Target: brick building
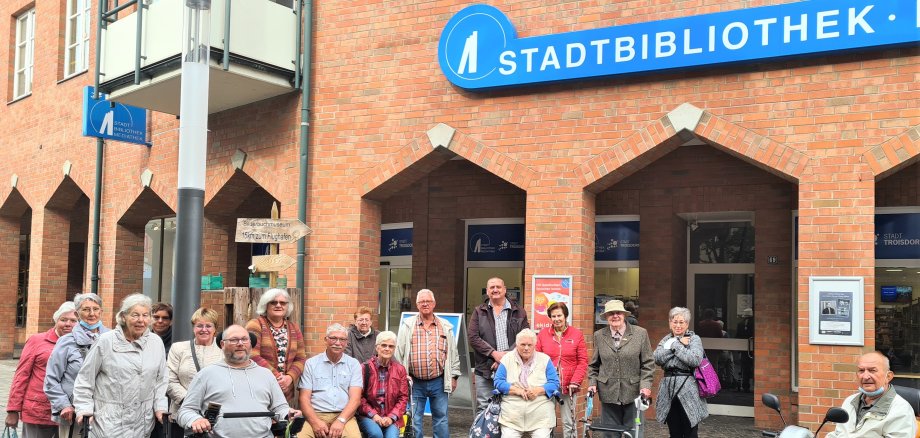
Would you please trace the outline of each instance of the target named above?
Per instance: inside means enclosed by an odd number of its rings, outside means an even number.
[[[771,391],[793,406],[799,422],[812,424],[853,390],[853,363],[861,353],[880,347],[894,356],[899,376],[920,377],[920,348],[904,334],[917,331],[920,282],[917,227],[897,228],[881,238],[915,253],[882,260],[877,254],[880,218],[911,222],[920,210],[920,49],[915,26],[910,42],[704,66],[660,69],[478,90],[452,85],[438,63],[444,27],[467,5],[455,2],[361,2],[333,0],[314,4],[308,140],[306,218],[314,233],[305,239],[306,339],[316,352],[324,329],[330,322],[347,322],[358,304],[380,308],[380,327],[394,327],[400,310],[414,310],[414,291],[424,287],[436,291],[439,311],[463,313],[478,304],[487,277],[500,274],[530,310],[533,276],[571,276],[574,324],[587,333],[594,330],[596,304],[614,296],[639,303],[639,320],[655,341],[667,333],[667,309],[688,306],[697,322],[710,312],[723,325],[723,336],[704,341],[729,382],[713,412],[755,416],[759,425],[778,421],[759,402],[760,394]],[[91,286],[96,140],[80,135],[82,88],[94,83],[96,3],[0,0],[1,31],[10,41],[0,47],[0,64],[8,73],[1,86],[8,101],[0,113],[0,245],[8,260],[0,265],[0,314],[17,323],[0,329],[0,355],[8,356],[30,334],[45,329],[58,303]],[[302,95],[292,84],[297,55],[284,46],[292,64],[240,54],[234,45],[252,43],[245,32],[229,39],[230,67],[212,69],[212,110],[209,123],[202,274],[222,274],[225,286],[248,286],[250,257],[265,248],[234,241],[237,217],[267,217],[276,202],[283,218],[297,218]],[[151,109],[147,126],[150,147],[111,141],[104,145],[98,287],[111,322],[113,304],[134,291],[169,301],[176,202],[178,89],[169,62],[152,60],[153,38],[144,40],[143,81],[131,84],[135,50],[109,37],[102,88],[116,100]],[[630,25],[764,6],[792,6],[792,1],[535,2],[510,0],[491,4],[504,13],[522,38]],[[862,345],[812,344],[809,331],[822,319],[809,308],[811,277],[861,277],[862,287],[854,298],[865,310],[849,318]],[[276,22],[245,8],[292,14],[290,1],[251,0],[233,3],[234,19],[253,28],[276,28]],[[835,19],[853,22],[871,1],[853,1],[856,12],[841,10]],[[155,0],[145,10],[152,21],[169,2]],[[119,14],[110,31],[136,17],[132,7]],[[204,292],[202,302],[221,305],[221,292]],[[741,336],[740,324],[753,317],[754,336]],[[214,63],[226,47],[212,37]],[[294,256],[295,244],[283,244],[280,252]],[[233,82],[230,73],[260,82]],[[85,40],[69,35],[72,28],[89,35]],[[397,256],[388,255],[391,233],[395,242]],[[148,21],[147,37],[162,29]],[[636,255],[613,251],[625,243]],[[502,239],[513,249],[502,258]],[[535,61],[555,66],[541,53]],[[292,285],[297,271],[284,272]]]

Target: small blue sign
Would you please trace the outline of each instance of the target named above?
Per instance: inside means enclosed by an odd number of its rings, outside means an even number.
[[[105,100],[105,95],[100,93],[99,99],[93,99],[94,87],[88,86],[84,88],[82,122],[82,131],[83,135],[151,146],[147,141],[147,109],[135,107]]]
[[[875,215],[875,259],[920,259],[920,213],[894,213],[888,214],[880,213]]]
[[[496,7],[480,4],[466,7],[449,20],[439,39],[438,56],[441,69],[450,82],[464,89],[475,90],[683,68],[906,44],[920,43],[919,0],[813,0],[596,29],[519,38],[509,19]]]
[[[467,261],[523,261],[525,244],[525,224],[491,224],[489,225],[472,225],[468,226]]]
[[[381,246],[380,257],[399,256],[411,256],[413,253],[413,228],[402,228],[381,230]]]
[[[595,247],[595,261],[638,261],[640,252],[640,221],[624,221],[620,222],[596,222]]]

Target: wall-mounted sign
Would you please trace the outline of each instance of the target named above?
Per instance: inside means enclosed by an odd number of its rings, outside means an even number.
[[[450,82],[462,88],[473,90],[702,66],[905,44],[916,44],[920,39],[919,1],[914,0],[813,0],[618,26],[520,38],[511,22],[500,10],[488,5],[473,5],[463,9],[449,20],[439,39],[438,56],[441,69]]]
[[[467,257],[468,261],[523,261],[525,244],[525,224],[492,224],[468,225]]]
[[[875,259],[920,259],[920,213],[898,213],[886,214],[880,213],[875,215]]]
[[[809,340],[810,344],[849,345],[860,346],[864,345],[864,316],[863,312],[864,282],[863,277],[809,277]]]
[[[99,99],[93,99],[94,87],[86,86],[83,93],[82,136],[96,137],[151,146],[147,141],[147,109],[130,106],[106,100],[105,95],[100,93]]]
[[[380,257],[403,256],[411,256],[413,253],[413,228],[407,228],[381,229],[381,244]]]
[[[596,222],[595,245],[595,261],[638,261],[640,252],[640,243],[639,239],[640,221],[624,221],[620,222]]]

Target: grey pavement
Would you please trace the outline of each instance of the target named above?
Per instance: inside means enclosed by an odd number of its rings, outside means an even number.
[[[705,438],[756,438],[761,436],[760,431],[754,428],[754,419],[722,416],[712,416],[703,421],[699,430],[699,436]],[[5,419],[10,384],[17,364],[17,360],[0,360],[0,426]],[[473,416],[472,410],[466,409],[451,408],[449,414],[450,434],[452,438],[463,438],[469,436],[469,427],[472,422]],[[652,419],[645,422],[644,438],[668,438],[667,428]],[[426,418],[424,428],[426,434],[431,432],[430,419]],[[598,412],[596,407],[595,416]],[[557,437],[562,435],[558,432]]]

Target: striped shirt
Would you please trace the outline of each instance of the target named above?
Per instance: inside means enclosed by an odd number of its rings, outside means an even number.
[[[427,324],[419,317],[417,326],[413,333],[411,353],[409,358],[408,371],[415,378],[426,380],[434,379],[443,375],[447,357],[447,336],[443,328],[436,318]]]

